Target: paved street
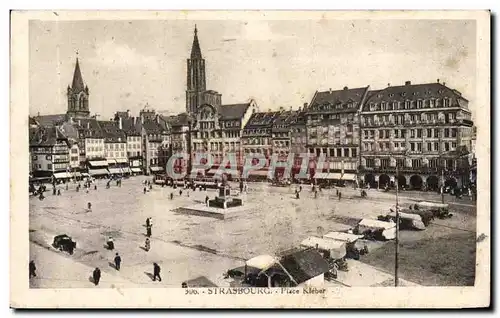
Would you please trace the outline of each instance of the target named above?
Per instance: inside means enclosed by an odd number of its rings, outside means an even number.
[[[56,275],[53,270],[48,270],[52,263],[53,253],[75,262],[74,266],[64,261],[61,266],[74,268],[87,274],[74,274],[76,280],[84,280],[84,285],[93,286],[87,279],[94,267],[99,266],[103,272],[103,285],[106,277],[112,277],[116,283],[156,287],[179,287],[182,281],[200,276],[206,276],[217,284],[222,284],[222,274],[229,268],[242,265],[243,260],[261,254],[273,254],[298,245],[302,240],[311,235],[321,235],[332,230],[342,230],[357,223],[360,218],[374,218],[389,211],[395,202],[395,194],[369,190],[367,199],[361,199],[357,190],[342,188],[342,201],[336,198],[334,189],[324,190],[316,200],[308,187],[304,185],[300,200],[294,198],[295,185],[288,188],[272,187],[265,183],[250,183],[248,193],[241,195],[245,205],[249,206],[249,212],[228,220],[219,220],[206,217],[187,215],[177,212],[176,208],[204,201],[206,195],[215,197],[215,191],[200,192],[184,191],[181,198],[177,190],[167,187],[154,186],[152,191],[144,194],[141,182],[146,177],[134,177],[123,181],[122,188],[112,184],[111,189],[105,189],[105,181],[98,182],[98,190],[75,192],[75,185],[71,184],[68,192],[61,184],[62,196],[54,196],[48,192],[45,201],[30,197],[30,237],[32,242],[31,257],[35,257],[41,271]],[[475,231],[475,208],[463,199],[451,219],[437,220],[423,232],[402,231],[401,238],[403,256],[405,251],[404,245],[425,240],[430,241],[450,237],[458,233],[470,233]],[[56,251],[52,248],[40,250],[40,246],[49,246],[56,234],[68,234],[77,241],[77,248],[73,256]],[[116,251],[106,251],[104,245],[109,235],[114,237],[116,249],[123,259],[122,269],[119,273],[110,266]],[[145,221],[148,216],[154,218],[150,252],[143,251],[145,236]],[[162,268],[162,283],[154,282],[149,278],[153,262],[159,263]],[[416,194],[409,192],[400,196],[402,206],[413,204]],[[371,253],[380,250],[393,243],[367,242]],[[49,287],[53,284],[41,279],[32,286]],[[426,200],[440,201],[438,194],[426,194]],[[357,280],[346,277],[346,281],[358,281],[355,285],[370,286],[372,282],[362,284]],[[420,245],[421,254],[426,254],[427,245]],[[92,211],[87,211],[87,202],[92,202]],[[175,192],[174,200],[170,200],[169,194]],[[412,281],[402,272],[400,277]],[[373,263],[378,266],[385,267],[390,265]],[[387,273],[390,268],[380,268]],[[422,279],[419,284],[427,284]],[[377,278],[373,283],[380,283]]]

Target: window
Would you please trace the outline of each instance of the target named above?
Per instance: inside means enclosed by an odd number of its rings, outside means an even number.
[[[404,159],[396,159],[396,163],[397,167],[405,167],[406,165],[406,160]]]
[[[439,160],[437,159],[430,159],[429,162],[429,167],[432,168],[437,168],[439,165]]]
[[[415,138],[416,134],[415,135],[415,130],[411,129],[410,132],[410,138]]]
[[[52,164],[47,164],[47,168],[48,170],[52,170]],[[40,167],[41,169],[41,164]]]
[[[449,137],[449,130],[450,129],[446,128],[444,130],[444,137],[447,138]]]
[[[342,155],[342,149],[338,148],[336,150],[337,157],[341,157]]]
[[[399,138],[406,138],[406,131],[405,130],[401,130],[401,137]]]
[[[37,156],[35,155],[33,155],[32,158],[32,160],[37,160]]]
[[[445,164],[446,168],[449,170],[455,169],[454,168],[454,160],[450,159],[446,159]]]
[[[427,129],[427,136],[428,138],[432,137],[432,134],[433,130],[431,129]]]
[[[373,168],[375,166],[374,159],[366,159],[366,166],[370,168]]]
[[[389,130],[385,130],[384,135],[385,138],[388,139],[389,139],[390,130],[389,132]]]
[[[51,155],[47,155],[46,158],[46,160],[52,160],[52,156]]]
[[[445,151],[450,151],[450,143],[446,142],[444,144]]]
[[[417,143],[417,150],[418,152],[422,152],[422,143],[418,142],[420,143]]]
[[[417,168],[421,167],[421,160],[419,159],[412,159],[412,167]]]
[[[422,129],[417,129],[417,138],[422,138]]]
[[[411,142],[413,143],[410,143],[410,147],[411,151],[415,151],[415,143]]]
[[[345,148],[343,149],[344,157],[349,157],[349,148]]]
[[[385,149],[389,151],[390,149],[390,144],[391,143],[387,142],[385,144]]]
[[[434,151],[438,151],[439,149],[439,143],[438,142],[434,142]]]
[[[357,149],[356,148],[352,148],[352,157],[357,157]]]
[[[452,146],[451,147],[452,149],[450,150],[455,150],[457,146],[457,143],[456,142],[452,142]]]
[[[457,129],[455,128],[451,128],[451,137],[455,138],[456,136],[457,138]]]
[[[330,157],[334,157],[334,149],[330,149],[329,151],[329,155]]]
[[[380,165],[382,168],[386,168],[390,166],[390,159],[387,159],[385,158],[380,160]]]
[[[394,145],[394,150],[398,150],[399,146],[399,142],[395,142]]]
[[[379,138],[384,138],[383,135],[383,130],[380,130],[379,133]]]
[[[395,129],[397,130],[394,130],[394,138],[399,138],[399,130]]]

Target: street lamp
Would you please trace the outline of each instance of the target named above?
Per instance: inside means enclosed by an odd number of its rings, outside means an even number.
[[[395,250],[395,287],[399,287],[399,231],[400,220],[399,207],[399,169],[398,162],[396,159],[396,222],[396,227]],[[407,155],[407,151],[406,150],[404,154],[403,153],[403,157],[405,160]]]

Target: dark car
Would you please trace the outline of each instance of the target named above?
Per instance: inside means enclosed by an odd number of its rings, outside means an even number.
[[[59,235],[54,237],[53,244],[52,244],[54,248],[58,249],[61,251],[66,251],[70,253],[68,254],[73,254],[73,252],[76,247],[76,242],[72,240],[72,238],[65,234],[61,235]]]

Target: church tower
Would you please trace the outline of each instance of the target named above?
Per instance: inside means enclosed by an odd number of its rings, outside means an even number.
[[[206,90],[205,61],[202,56],[197,33],[198,32],[195,25],[193,44],[192,43],[191,55],[189,59],[187,59],[187,79],[186,102],[186,112],[192,114],[196,112],[203,99],[203,95]]]
[[[78,56],[76,62],[71,88],[69,85],[67,89],[68,106],[67,115],[73,117],[88,117],[90,113],[89,108],[88,100],[89,96],[89,92],[88,87],[84,84],[79,64]]]

